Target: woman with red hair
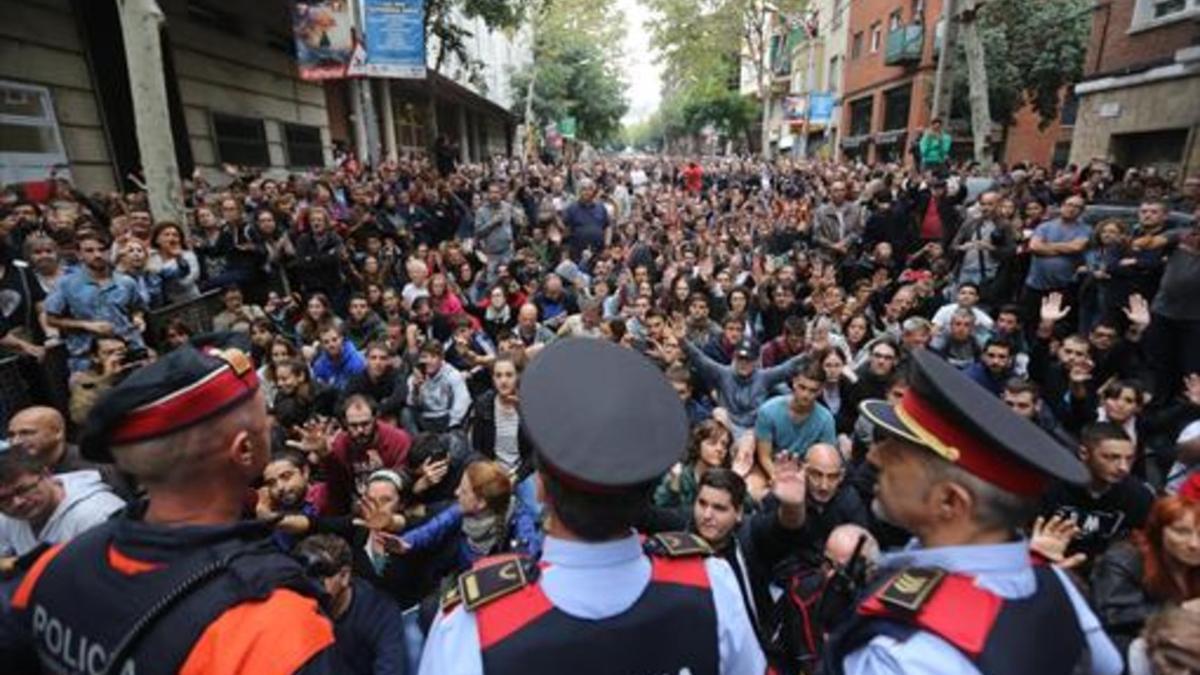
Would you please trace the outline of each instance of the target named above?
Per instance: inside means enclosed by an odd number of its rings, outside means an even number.
[[[1165,606],[1179,605],[1200,610],[1200,501],[1174,496],[1158,499],[1152,507],[1144,529],[1136,533],[1131,540],[1112,547],[1098,563],[1092,575],[1092,600],[1097,614],[1113,641],[1124,653],[1147,619]]]

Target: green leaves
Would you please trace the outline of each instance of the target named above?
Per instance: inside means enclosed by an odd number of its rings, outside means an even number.
[[[1041,118],[1043,128],[1058,116],[1061,89],[1081,79],[1090,28],[1090,0],[988,0],[978,14],[979,27],[986,54],[991,118],[998,122],[1009,124],[1018,110],[1027,99]],[[960,115],[967,105],[967,88],[965,63],[960,52],[955,81],[955,113]]]
[[[534,64],[513,74],[513,90],[520,93],[513,105],[514,112],[523,116],[530,77],[535,78],[532,108],[535,116],[542,125],[570,116],[578,121],[577,137],[597,145],[603,145],[615,139],[620,131],[620,120],[628,109],[623,78],[619,69],[621,37],[624,31],[622,18],[616,13],[611,0],[549,0],[535,16]]]

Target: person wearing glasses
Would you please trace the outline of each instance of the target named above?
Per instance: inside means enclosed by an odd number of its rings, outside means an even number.
[[[55,475],[37,458],[19,448],[5,448],[0,454],[0,562],[0,568],[7,572],[15,562],[11,558],[22,556],[38,549],[40,545],[61,543],[105,521],[114,513],[124,507],[124,502],[105,484],[97,470],[84,470]]]
[[[379,419],[376,403],[365,395],[355,394],[346,398],[343,404],[341,421],[343,430],[330,434],[328,430],[316,425],[303,430],[300,450],[316,457],[327,487],[327,506],[331,514],[344,514],[349,512],[355,499],[365,496],[367,480],[372,473],[380,469],[400,470],[405,466],[412,439],[404,429]]]

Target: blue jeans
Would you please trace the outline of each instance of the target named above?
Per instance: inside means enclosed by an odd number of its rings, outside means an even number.
[[[536,473],[530,475],[516,485],[514,493],[518,501],[528,508],[533,513],[535,517],[540,517],[542,510],[542,504],[537,500],[536,477]]]

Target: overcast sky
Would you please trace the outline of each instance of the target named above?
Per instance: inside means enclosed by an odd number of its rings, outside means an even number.
[[[654,62],[649,43],[649,36],[644,27],[649,15],[647,8],[641,4],[640,0],[617,0],[617,7],[625,16],[626,35],[623,46],[624,60],[624,71],[628,87],[626,94],[631,106],[624,119],[626,123],[638,121],[644,119],[654,112],[660,100],[661,70]]]

